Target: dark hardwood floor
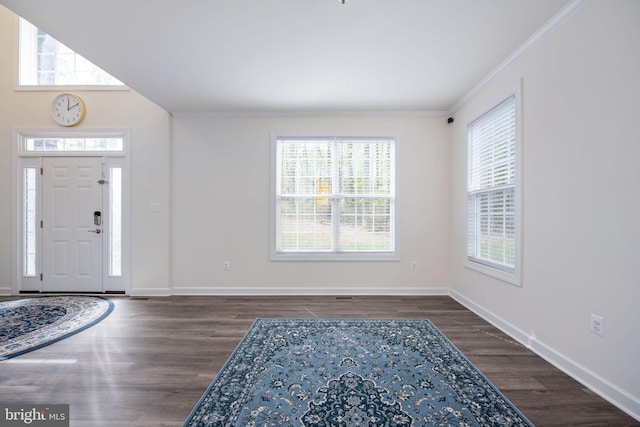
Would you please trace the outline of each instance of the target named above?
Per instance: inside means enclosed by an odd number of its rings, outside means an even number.
[[[442,297],[179,297],[155,298],[111,297],[115,305],[113,313],[98,325],[55,344],[0,363],[0,403],[70,403],[71,427],[159,427],[180,426],[256,317],[429,318],[536,426],[640,426],[638,422],[602,399],[450,298]]]

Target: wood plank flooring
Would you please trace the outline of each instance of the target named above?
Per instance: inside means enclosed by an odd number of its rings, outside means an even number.
[[[450,298],[443,297],[185,297],[141,298],[119,296],[111,298],[116,306],[113,313],[98,325],[60,342],[4,362],[0,363],[0,403],[70,403],[71,427],[173,427],[180,426],[256,317],[280,317],[303,318],[326,317],[363,318],[429,318],[536,426],[640,426],[638,422],[602,399]]]

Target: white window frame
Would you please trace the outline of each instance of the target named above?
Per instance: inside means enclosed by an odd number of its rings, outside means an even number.
[[[512,97],[514,98],[515,118],[515,182],[514,187],[515,207],[515,253],[514,260],[515,264],[513,268],[507,268],[477,259],[469,256],[469,214],[468,198],[469,194],[467,188],[470,171],[470,138],[467,136],[467,175],[465,180],[464,207],[465,212],[464,235],[464,258],[463,265],[467,268],[517,286],[522,286],[522,165],[522,93],[521,84],[506,96],[501,97],[487,108],[472,117],[474,118],[467,123],[467,131],[471,124],[498,106]]]
[[[15,24],[17,37],[16,58],[16,65],[14,87],[15,91],[49,91],[72,90],[111,91],[126,91],[130,90],[127,86],[120,82],[119,84],[67,84],[51,85],[29,84],[22,84],[22,74],[29,74],[31,80],[37,80],[37,76],[33,76],[37,71],[34,62],[37,55],[37,28],[19,16],[16,16]],[[81,55],[75,53],[75,55],[84,59]]]
[[[271,165],[271,235],[270,244],[272,261],[400,261],[399,239],[400,231],[399,217],[400,205],[398,193],[399,184],[397,163],[399,158],[399,139],[397,135],[387,133],[381,134],[367,132],[355,134],[335,133],[327,133],[315,134],[276,132],[271,135],[271,150],[272,154]],[[313,139],[374,139],[378,138],[392,140],[394,145],[394,156],[392,164],[392,185],[394,190],[392,197],[391,227],[393,250],[381,252],[377,251],[329,252],[278,252],[277,247],[277,223],[278,219],[277,206],[277,145],[279,139],[292,139],[290,138]]]
[[[121,170],[121,223],[121,241],[118,242],[121,249],[120,272],[114,275],[109,271],[111,251],[110,238],[103,239],[103,288],[108,291],[122,291],[126,293],[130,290],[130,174],[129,156],[130,150],[130,130],[104,130],[74,131],[18,129],[14,131],[14,159],[13,163],[15,188],[13,200],[14,211],[13,222],[13,273],[13,293],[41,289],[40,275],[42,268],[40,256],[42,252],[42,228],[36,227],[36,246],[38,250],[36,258],[36,276],[24,276],[24,217],[23,204],[24,184],[23,175],[25,168],[37,168],[36,193],[41,194],[42,177],[39,172],[44,157],[97,157],[102,159],[106,179],[108,179],[110,170],[116,168]],[[123,138],[123,151],[34,151],[26,149],[26,139],[31,138]],[[41,197],[36,197],[37,223],[42,217]],[[103,194],[103,206],[110,206],[110,192],[106,190]],[[109,221],[109,212],[105,212],[103,216],[104,221]]]

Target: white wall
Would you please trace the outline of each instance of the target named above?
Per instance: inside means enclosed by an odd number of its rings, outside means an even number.
[[[457,112],[454,124],[448,127],[442,118],[328,116],[175,118],[134,92],[83,92],[90,113],[78,129],[130,128],[132,132],[132,294],[207,293],[247,294],[432,293],[452,286],[454,296],[640,418],[640,370],[636,369],[640,346],[640,311],[636,306],[640,301],[640,197],[640,144],[635,124],[640,110],[640,2],[633,0],[593,0],[502,72]],[[270,135],[272,131],[389,132],[399,136],[401,262],[269,262],[270,185]],[[523,287],[515,287],[462,267],[466,124],[523,79],[523,166],[524,198]],[[11,289],[12,132],[16,128],[57,129],[47,115],[54,92],[14,92],[15,16],[0,6],[0,289]],[[599,337],[588,332],[590,312],[605,318],[605,337]],[[147,212],[148,202],[160,202],[160,214]],[[231,271],[223,272],[222,261],[231,261]],[[418,269],[411,272],[410,262],[416,260]]]
[[[71,129],[75,131],[98,129],[131,129],[131,186],[132,199],[131,228],[132,262],[131,283],[132,289],[154,287],[169,287],[169,189],[170,117],[168,113],[133,91],[73,91],[81,94],[87,105],[87,116],[81,124]],[[42,91],[15,91],[17,16],[0,5],[0,227],[0,292],[9,293],[12,287],[12,198],[14,186],[12,172],[13,152],[12,141],[14,129],[63,130],[49,118],[50,102],[60,92]],[[147,212],[149,201],[161,203],[162,210],[159,214]]]
[[[286,117],[260,117],[178,118],[173,122],[173,197],[172,236],[174,293],[216,293],[349,294],[368,293],[372,294],[433,293],[447,287],[449,282],[449,154],[448,131],[445,119],[420,117],[296,116]],[[270,211],[271,135],[272,131],[334,133],[390,133],[398,136],[399,204],[400,262],[270,262]],[[230,261],[231,269],[224,272],[223,261]],[[417,261],[417,271],[411,271],[410,261]]]
[[[87,103],[88,117],[73,130],[131,128],[132,214],[131,237],[131,294],[165,295],[171,293],[274,293],[440,293],[449,285],[449,153],[447,125],[444,118],[356,116],[308,117],[257,117],[202,119],[172,119],[168,113],[133,91],[121,92],[85,91],[80,93]],[[379,263],[365,262],[305,263],[297,262],[271,262],[269,258],[270,177],[270,135],[273,130],[290,131],[362,132],[389,132],[398,136],[400,261]],[[17,16],[0,6],[0,60],[2,64],[0,118],[0,200],[5,200],[0,207],[0,289],[11,290],[12,192],[12,134],[15,129],[61,129],[49,119],[49,103],[58,92],[27,92],[14,90]],[[149,202],[160,203],[161,213],[149,213]],[[221,262],[231,261],[232,269],[224,273]],[[411,271],[410,261],[417,261],[417,271]]]
[[[637,366],[640,350],[640,225],[640,143],[637,124],[640,111],[640,2],[632,0],[601,1],[593,0],[502,72],[457,112],[452,135],[452,192],[453,196],[452,271],[453,289],[459,298],[524,341],[529,341],[535,350],[585,381],[640,418],[640,370]],[[523,86],[523,286],[519,288],[490,278],[463,267],[464,192],[466,159],[466,124],[519,83],[521,78]],[[592,312],[605,318],[604,338],[589,332],[589,319]]]

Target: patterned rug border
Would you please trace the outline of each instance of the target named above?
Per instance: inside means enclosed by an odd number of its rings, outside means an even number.
[[[188,427],[200,407],[225,371],[233,362],[242,345],[259,322],[265,321],[347,321],[374,322],[387,321],[391,322],[395,321],[404,322],[425,322],[431,325],[440,338],[449,344],[457,353],[463,359],[472,367],[494,392],[506,402],[517,415],[521,417],[523,423],[532,427],[536,427],[489,379],[444,333],[429,319],[425,318],[404,319],[398,318],[344,318],[340,317],[334,318],[329,317],[317,318],[273,318],[257,317],[252,323],[236,346],[231,354],[217,373],[187,417],[182,427]]]
[[[74,297],[94,298],[102,300],[108,303],[108,306],[104,313],[89,323],[64,334],[31,347],[14,352],[0,357],[0,362],[37,350],[63,340],[94,326],[110,315],[114,309],[114,303],[110,299],[97,295],[64,295],[50,295],[12,299],[4,300],[0,301],[0,304],[10,302],[16,302],[25,300],[30,301],[54,298],[67,297],[76,298]]]

